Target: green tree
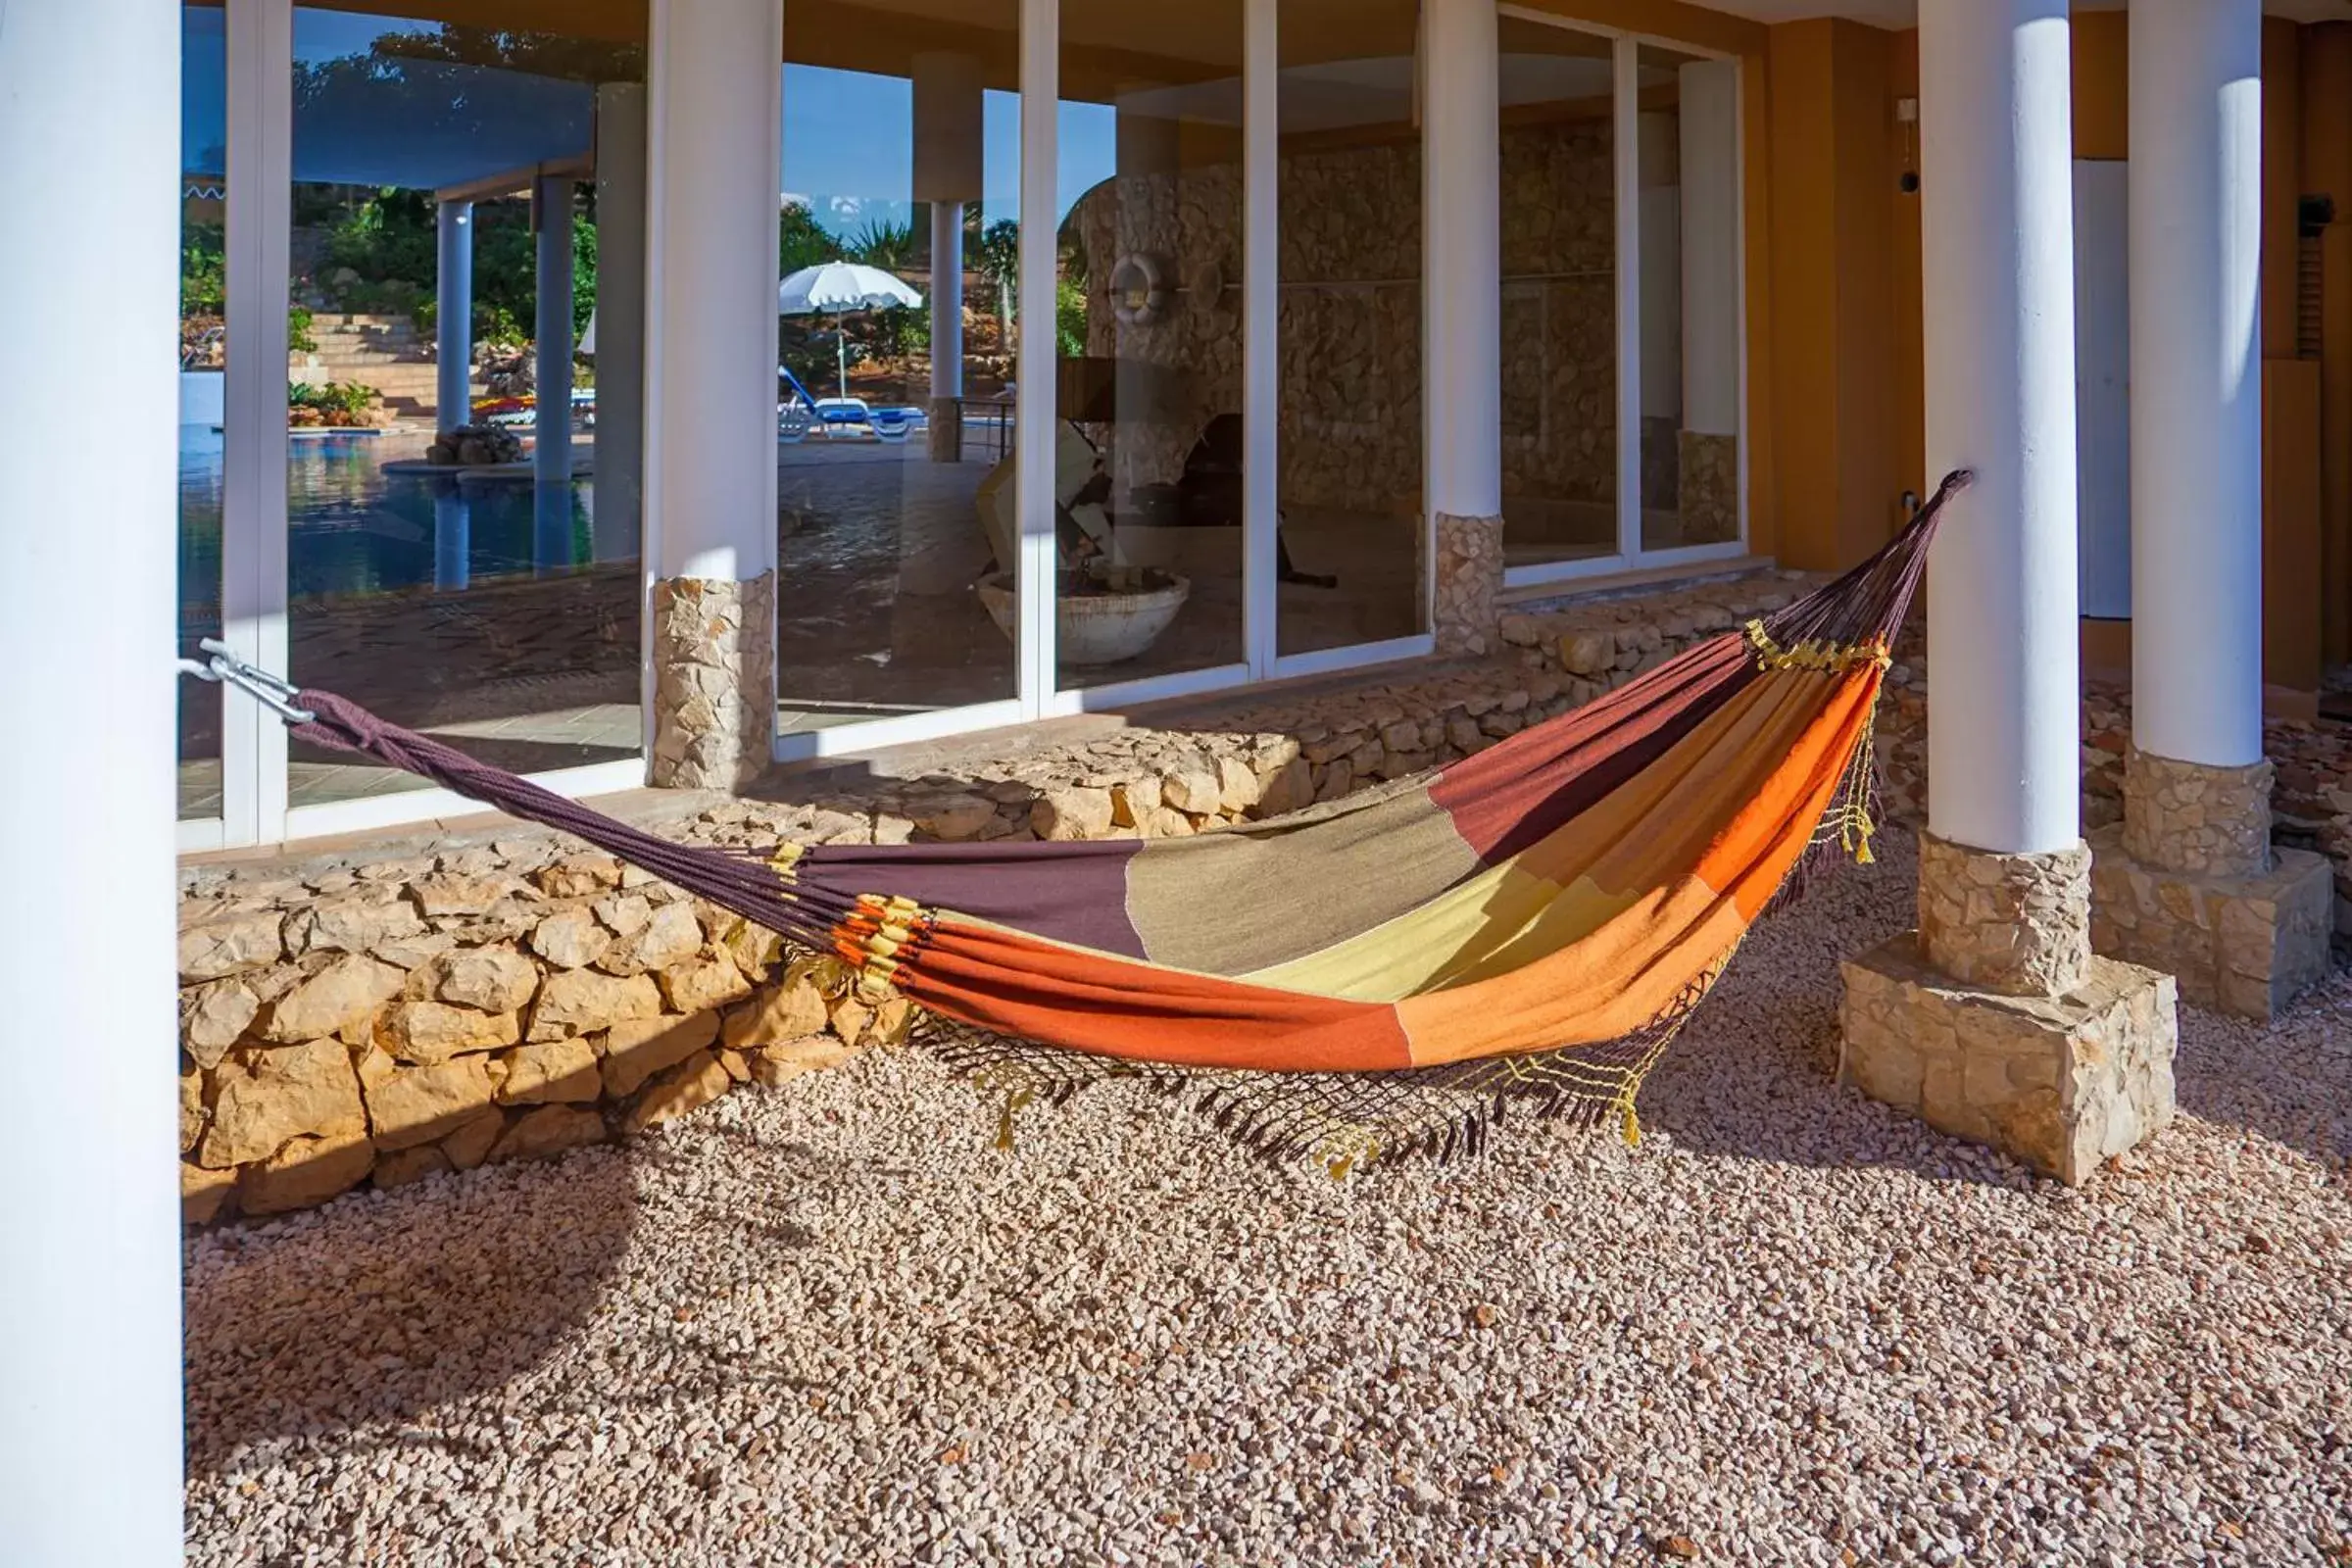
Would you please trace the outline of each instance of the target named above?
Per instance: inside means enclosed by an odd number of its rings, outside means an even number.
[[[839,243],[818,224],[808,207],[801,202],[788,202],[781,207],[779,213],[779,257],[780,276],[834,259],[839,255]]]
[[[996,284],[999,296],[1000,341],[1008,352],[1011,348],[1019,264],[1019,226],[1015,220],[1004,220],[981,227],[978,221],[978,207],[974,205],[973,232],[967,235],[967,252],[974,266]]]
[[[1065,277],[1056,282],[1056,351],[1063,358],[1082,358],[1088,353],[1088,307],[1085,287],[1080,283]]]
[[[223,316],[225,307],[224,230],[220,224],[194,222],[183,225],[181,253],[181,316]]]

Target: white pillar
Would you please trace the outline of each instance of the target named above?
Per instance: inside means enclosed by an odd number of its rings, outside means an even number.
[[[436,429],[444,433],[470,422],[470,377],[473,341],[471,323],[472,311],[473,230],[471,201],[444,201],[437,206],[438,257],[436,321],[437,345]]]
[[[534,481],[534,564],[542,569],[571,564],[571,407],[573,329],[572,180],[562,177],[541,177],[536,184],[534,203],[540,224],[536,235]]]
[[[960,457],[960,416],[946,401],[960,397],[963,390],[962,331],[963,216],[965,203],[978,203],[983,196],[984,104],[980,62],[969,54],[925,51],[912,59],[912,196],[930,206],[930,334],[932,455],[951,462]]]
[[[647,509],[658,519],[659,576],[733,581],[755,578],[772,567],[775,547],[776,365],[780,37],[772,50],[762,44],[781,29],[775,0],[658,0],[654,10],[651,244],[654,259],[649,290]]]
[[[645,445],[645,348],[648,141],[646,92],[639,83],[607,83],[597,88],[596,162],[598,251],[596,304],[596,431],[594,453],[594,559],[600,562],[624,560],[639,554]]]
[[[2261,191],[2261,6],[2258,0],[2143,0],[2131,15],[2129,184],[2132,424],[2133,739],[2140,750],[2162,758],[2223,767],[2248,766],[2262,757]]]
[[[1680,255],[1682,427],[1698,433],[1731,437],[1740,429],[1740,223],[1741,201],[1739,163],[1739,61],[1701,61],[1680,67]]]
[[[1501,511],[1499,109],[1497,14],[1492,0],[1429,0],[1424,9],[1423,205],[1427,492],[1432,513],[1477,518],[1498,516]]]
[[[941,201],[931,204],[930,275],[930,340],[931,395],[935,400],[960,397],[962,390],[962,202]]]
[[[1680,428],[1684,407],[1682,381],[1683,326],[1681,243],[1682,214],[1679,116],[1656,111],[1639,113],[1636,154],[1641,246],[1641,411],[1643,420],[1662,419]]]
[[[648,77],[650,121],[644,533],[650,595],[647,609],[649,780],[664,787],[732,788],[755,778],[771,760],[776,716],[777,358],[782,13],[775,0],[653,0]]]
[[[436,480],[434,498],[434,587],[441,591],[463,591],[470,585],[470,504],[462,487],[453,480]]]
[[[18,748],[19,764],[0,770],[0,856],[13,891],[0,909],[0,1079],[28,1092],[72,1073],[71,1103],[15,1117],[0,1150],[0,1559],[46,1568],[137,1568],[181,1560],[181,1342],[174,1052],[174,678],[180,13],[173,0],[80,0],[8,8],[0,29],[0,177],[9,216],[0,228],[0,534],[12,590],[0,621],[0,728]],[[103,484],[103,517],[91,514],[93,475]]]
[[[1921,0],[1920,21],[1927,455],[1930,473],[1972,467],[1978,479],[1948,510],[1929,571],[1931,832],[1949,842],[2002,855],[2056,853],[2080,842],[2070,44],[2067,0]]]

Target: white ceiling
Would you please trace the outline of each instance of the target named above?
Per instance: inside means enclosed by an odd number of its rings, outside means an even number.
[[[1916,24],[1916,0],[1697,0],[1710,8],[1769,23],[1774,23],[1828,16],[1840,16],[1888,27],[1906,28]],[[2352,21],[2352,0],[2265,0],[2264,10],[2269,14],[2302,22]],[[2077,0],[2076,10],[2127,10],[2123,0]]]

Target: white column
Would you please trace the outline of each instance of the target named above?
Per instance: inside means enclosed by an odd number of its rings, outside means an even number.
[[[261,667],[299,678],[306,672],[289,666],[288,581],[288,466],[291,445],[287,421],[292,154],[292,0],[225,0],[227,121],[224,421],[221,552],[221,637],[237,656]],[[288,793],[286,727],[254,704],[227,702],[221,717],[224,842],[233,846],[282,839]]]
[[[1701,61],[1680,67],[1680,189],[1681,409],[1683,429],[1713,435],[1736,435],[1740,427],[1740,222],[1741,196],[1739,166],[1739,62]]]
[[[1018,287],[1015,331],[1018,552],[1019,695],[1033,711],[1043,708],[1056,685],[1056,588],[1058,558],[1054,488],[1059,447],[1054,321],[1057,257],[1059,0],[1020,0],[1019,37],[1020,135]]]
[[[1244,512],[1245,535],[1245,643],[1254,675],[1269,678],[1278,655],[1280,339],[1279,335],[1279,0],[1245,0],[1243,316]]]
[[[1424,10],[1423,208],[1427,488],[1430,512],[1466,517],[1493,517],[1501,512],[1500,401],[1500,227],[1497,14],[1492,0],[1428,0]]]
[[[929,283],[931,394],[929,451],[937,461],[957,462],[961,454],[960,412],[954,403],[963,392],[962,323],[963,218],[965,205],[983,198],[984,110],[982,74],[976,57],[953,52],[924,52],[911,61],[913,164],[912,198],[930,205]]]
[[[538,179],[534,195],[539,226],[536,238],[534,480],[534,564],[543,569],[571,564],[571,412],[573,322],[572,180],[561,176]]]
[[[438,259],[436,319],[437,349],[436,429],[444,433],[470,422],[470,396],[473,246],[472,202],[444,200],[437,205]]]
[[[777,358],[782,16],[777,0],[654,0],[649,57],[650,169],[644,541],[648,591],[645,626],[649,782],[671,787],[737,788],[770,764],[776,724]]]
[[[960,397],[962,390],[962,202],[939,201],[931,204],[930,277],[930,340],[931,395],[935,400]]]
[[[174,675],[180,15],[174,0],[81,0],[72,5],[10,6],[0,26],[0,179],[9,212],[0,239],[0,543],[12,591],[0,619],[0,724],[20,761],[0,771],[0,857],[13,890],[0,911],[0,1079],[29,1092],[72,1072],[71,1103],[16,1116],[0,1149],[0,1559],[46,1568],[137,1568],[181,1560],[180,1279],[174,1075]]]
[[[460,484],[448,479],[434,480],[434,587],[441,591],[465,591],[470,582],[470,504]]]
[[[1977,482],[1948,510],[1929,570],[1931,831],[1940,839],[1995,854],[2051,854],[2080,842],[2070,43],[2067,0],[1921,0],[1920,20],[1927,455],[1930,473],[1973,467]]]
[[[1616,452],[1617,535],[1620,554],[1631,559],[1643,544],[1641,424],[1643,406],[1642,323],[1644,318],[1640,177],[1639,41],[1623,35],[1613,45],[1612,149],[1615,224],[1614,248],[1617,447]]]
[[[1641,318],[1641,410],[1644,422],[1656,418],[1681,428],[1684,407],[1681,234],[1682,213],[1679,115],[1643,110],[1638,117],[1636,156],[1639,198]]]
[[[595,558],[599,562],[625,560],[639,554],[645,444],[645,350],[648,125],[646,92],[639,83],[607,83],[597,88],[596,163],[598,253],[595,325],[596,416],[593,526]]]
[[[2144,0],[2131,16],[2129,185],[2132,425],[2133,739],[2143,753],[2214,766],[2244,766],[2262,756],[2261,196],[2261,4],[2256,0]]]
[[[647,504],[661,577],[733,581],[754,579],[772,568],[775,549],[777,248],[781,18],[775,0],[658,0],[654,11],[651,245],[654,257],[649,291]]]

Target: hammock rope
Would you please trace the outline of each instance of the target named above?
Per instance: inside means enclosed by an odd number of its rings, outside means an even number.
[[[1578,709],[1458,761],[1293,813],[1181,839],[742,848],[677,844],[617,821],[321,690],[293,688],[215,649],[196,674],[230,682],[270,706],[300,739],[406,770],[515,816],[568,833],[843,965],[868,1003],[901,994],[951,1024],[936,1049],[1001,1103],[1000,1142],[1008,1143],[1017,1112],[1112,1077],[1186,1096],[1229,1132],[1268,1155],[1312,1155],[1337,1175],[1383,1157],[1475,1152],[1511,1105],[1619,1126],[1634,1141],[1640,1084],[1730,962],[1747,929],[1830,858],[1868,861],[1875,829],[1873,719],[1892,642],[1920,583],[1939,514],[1970,475],[1953,472],[1888,545],[1844,576],[1738,630],[1711,638]]]

